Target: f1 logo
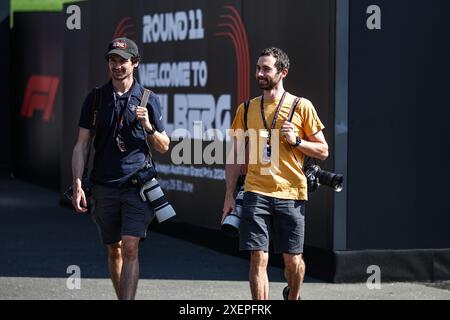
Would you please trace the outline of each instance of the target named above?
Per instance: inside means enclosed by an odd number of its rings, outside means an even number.
[[[33,75],[29,78],[21,110],[21,115],[30,118],[35,110],[39,110],[43,111],[43,120],[47,122],[51,119],[55,99],[58,87],[60,81],[59,77],[39,75]]]

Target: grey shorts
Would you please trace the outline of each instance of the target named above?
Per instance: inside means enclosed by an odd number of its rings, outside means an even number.
[[[119,242],[122,236],[130,236],[139,237],[143,241],[146,237],[148,227],[154,217],[154,213],[153,209],[149,203],[142,201],[137,188],[112,188],[99,185],[95,185],[92,189],[93,209],[91,212],[91,216],[98,228],[102,240],[104,244],[111,244]]]
[[[269,251],[269,244],[272,240],[275,253],[282,253],[299,254],[303,253],[305,221],[304,216],[305,201],[301,200],[289,200],[274,198],[251,192],[245,192],[243,199],[243,207],[240,225],[239,239],[240,245],[240,250],[247,251]]]

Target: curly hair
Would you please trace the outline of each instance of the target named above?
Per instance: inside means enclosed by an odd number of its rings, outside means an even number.
[[[278,72],[280,72],[285,69],[289,69],[290,65],[289,57],[288,56],[284,51],[279,48],[275,47],[270,47],[262,50],[261,54],[260,52],[260,57],[265,56],[272,56],[276,59],[275,66],[276,67]]]

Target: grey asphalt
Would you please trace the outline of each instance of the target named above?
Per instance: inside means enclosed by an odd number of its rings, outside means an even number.
[[[87,215],[79,215],[69,208],[59,206],[59,193],[26,182],[7,178],[0,178],[0,299],[60,300],[105,300],[116,299],[111,282],[108,277],[106,261],[106,248],[100,243],[96,228]],[[251,298],[247,279],[248,261],[240,257],[228,255],[196,244],[191,242],[155,232],[151,232],[148,238],[141,246],[140,254],[141,278],[136,299],[147,300],[247,300]],[[333,284],[307,277],[302,292],[302,299],[308,300],[450,300],[450,282],[432,283],[381,283],[381,289],[370,290],[365,283],[357,284]],[[270,289],[270,300],[282,300],[281,291],[285,285],[282,268],[269,267]],[[67,270],[69,266],[78,266],[80,273],[79,288],[72,286],[78,284]]]

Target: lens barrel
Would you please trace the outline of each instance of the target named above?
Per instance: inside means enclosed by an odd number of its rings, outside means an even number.
[[[318,178],[319,184],[324,185],[330,187],[336,192],[341,192],[343,188],[343,175],[334,173],[320,169],[316,172],[316,177]]]
[[[159,223],[161,223],[167,220],[176,216],[176,213],[173,208],[169,203],[167,198],[160,187],[159,184],[155,178],[154,178],[141,186],[140,194],[143,200],[148,200],[152,206],[155,212],[155,215]]]

